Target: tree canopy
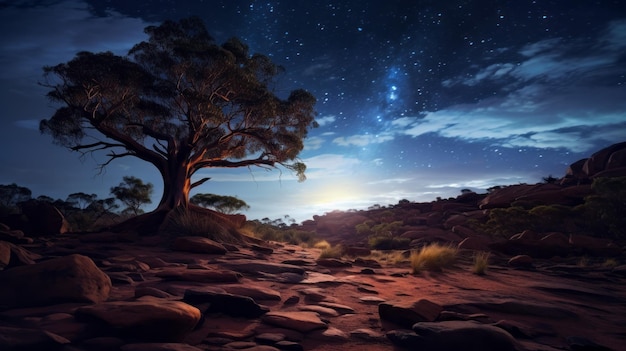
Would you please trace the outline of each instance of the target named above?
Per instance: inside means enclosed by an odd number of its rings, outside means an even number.
[[[306,167],[297,158],[309,129],[316,126],[313,95],[302,89],[292,91],[285,99],[273,92],[275,78],[282,70],[265,55],[250,53],[247,45],[234,37],[218,46],[198,17],[178,21],[167,21],[159,26],[150,26],[145,29],[149,39],[134,46],[124,58],[109,52],[80,52],[71,61],[44,68],[49,99],[62,105],[51,118],[40,121],[40,131],[51,135],[56,143],[82,153],[104,151],[107,157],[100,167],[122,157],[136,157],[152,164],[159,170],[164,182],[164,192],[157,210],[188,206],[189,190],[210,178],[203,178],[192,183],[191,177],[203,168],[263,167],[276,168],[280,165],[292,170],[303,180]]]
[[[236,197],[230,196],[225,196],[214,194],[207,194],[199,193],[191,197],[190,202],[197,205],[208,208],[212,208],[219,212],[227,214],[231,214],[237,211],[244,209],[249,209],[248,204],[244,201]]]
[[[125,176],[119,185],[111,188],[111,194],[115,196],[120,201],[127,206],[123,211],[123,213],[132,213],[135,215],[142,213],[141,206],[151,203],[151,195],[153,191],[153,184],[149,183],[144,183],[141,179],[131,176]]]

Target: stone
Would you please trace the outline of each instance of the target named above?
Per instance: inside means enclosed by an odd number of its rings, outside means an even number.
[[[157,272],[155,275],[166,280],[186,281],[206,283],[213,283],[220,282],[225,283],[234,282],[238,282],[242,275],[237,272],[225,270],[192,269],[186,269],[182,270],[165,270]]]
[[[386,302],[386,300],[382,298],[375,296],[364,296],[359,298],[359,301],[365,304],[375,304],[375,305]]]
[[[442,306],[426,299],[422,299],[413,302],[409,301],[395,302],[384,302],[378,305],[379,316],[383,320],[391,322],[405,328],[411,328],[412,325],[418,322],[430,322],[436,320],[443,308]]]
[[[348,306],[336,303],[330,302],[320,302],[319,305],[324,307],[331,308],[335,310],[339,313],[343,315],[344,314],[354,314],[355,310],[352,308]]]
[[[98,303],[107,299],[112,286],[110,278],[96,266],[90,258],[76,254],[44,261],[39,263],[11,268],[0,272],[0,286],[10,286],[12,289],[0,289],[0,300],[3,305],[15,307],[37,306],[67,302],[87,302]]]
[[[31,236],[48,236],[62,234],[68,232],[70,229],[69,224],[60,211],[49,202],[34,200],[30,200],[20,204],[21,211],[28,219],[28,227],[25,233]]]
[[[519,348],[516,340],[507,332],[495,326],[483,324],[471,321],[445,321],[441,322],[424,322],[416,323],[412,328],[419,338],[413,338],[411,348],[423,350],[435,349],[439,351],[456,351],[460,350],[475,351],[515,351]]]
[[[338,268],[343,267],[350,267],[353,265],[349,262],[338,259],[332,258],[322,258],[324,259],[319,259],[316,261],[317,265],[324,267]]]
[[[335,310],[331,308],[315,305],[301,305],[303,306],[298,306],[298,309],[302,311],[312,311],[324,316],[335,317],[339,316],[339,313]]]
[[[220,265],[225,268],[231,269],[238,272],[256,275],[263,275],[259,273],[277,274],[284,273],[294,273],[303,276],[306,274],[305,269],[294,265],[268,262],[259,260],[250,260],[243,259],[239,260],[233,260],[220,262]]]
[[[187,289],[184,294],[183,301],[194,305],[205,304],[210,304],[204,313],[223,313],[235,317],[256,318],[270,311],[267,307],[259,305],[250,297],[225,293],[221,293],[199,288],[192,289]]]
[[[202,351],[204,350],[197,347],[182,343],[133,343],[131,344],[127,344],[121,347],[119,351]]]
[[[0,326],[0,350],[4,350],[8,351],[13,350],[59,350],[63,349],[63,346],[70,344],[70,341],[56,334],[43,330],[36,329],[18,328]]]
[[[135,301],[120,301],[106,302],[78,308],[75,313],[76,318],[87,322],[96,320],[105,324],[112,330],[125,337],[129,336],[142,341],[161,342],[179,342],[193,329],[200,320],[201,314],[199,309],[183,302],[146,297]]]
[[[11,248],[10,243],[2,241],[0,241],[0,270],[4,269],[5,267],[9,265],[11,257]]]
[[[172,249],[176,251],[181,251],[195,253],[212,254],[216,254],[220,255],[228,253],[227,252],[226,248],[221,244],[208,238],[192,236],[177,237],[172,244]]]
[[[471,237],[467,237],[457,245],[458,249],[463,250],[483,251],[486,252],[490,251],[489,245],[492,243],[492,240],[486,237],[478,236]]]
[[[379,341],[383,339],[384,339],[384,335],[371,329],[367,328],[359,328],[361,329],[357,329],[350,332],[350,336],[359,339],[369,341]]]
[[[371,250],[368,248],[364,247],[348,246],[348,247],[344,248],[344,254],[348,256],[356,257],[361,256],[368,256],[371,254]]]
[[[265,314],[262,318],[262,322],[268,324],[294,330],[305,333],[318,329],[325,329],[329,326],[320,319],[318,314],[314,312],[305,311],[291,312],[273,311]]]
[[[316,302],[323,301],[328,298],[328,294],[324,289],[315,287],[313,288],[308,288],[300,290],[298,291],[302,294],[306,296],[307,300]]]
[[[528,268],[533,266],[533,260],[530,256],[526,255],[517,255],[508,260],[508,265],[512,267]]]
[[[272,248],[265,246],[254,244],[250,244],[250,249],[253,251],[258,252],[262,254],[272,254],[274,250]]]
[[[264,286],[245,284],[247,285],[227,285],[223,287],[227,292],[233,294],[238,295],[247,296],[257,301],[269,300],[272,301],[280,301],[282,297],[280,292],[270,288],[262,287]]]

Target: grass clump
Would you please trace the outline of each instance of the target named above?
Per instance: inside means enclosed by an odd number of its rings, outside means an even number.
[[[168,217],[161,230],[166,233],[174,237],[183,236],[195,236],[207,238],[218,242],[233,243],[239,243],[243,240],[241,234],[231,230],[226,226],[221,224],[218,218],[207,212],[200,212],[189,210],[176,210],[169,214]]]
[[[485,252],[481,251],[482,252],[477,252],[474,254],[473,261],[472,271],[474,274],[481,275],[485,275],[488,267],[490,254],[489,252]]]
[[[320,254],[319,259],[335,258],[339,258],[343,256],[343,248],[340,244],[335,246],[329,246],[323,249],[322,250]]]
[[[324,240],[322,240],[317,242],[312,246],[315,248],[323,250],[328,249],[332,246],[331,245],[328,241]]]
[[[614,268],[618,266],[619,264],[619,263],[616,259],[612,258],[608,258],[603,262],[602,266],[606,268]]]
[[[420,248],[420,251],[415,251],[411,253],[410,260],[413,275],[414,274],[421,272],[425,270],[430,271],[441,271],[445,268],[449,267],[454,263],[457,252],[457,248],[450,246],[444,246],[436,243]]]
[[[368,239],[368,243],[371,249],[378,250],[399,250],[408,249],[411,240],[408,238],[399,237],[383,236],[373,236]]]

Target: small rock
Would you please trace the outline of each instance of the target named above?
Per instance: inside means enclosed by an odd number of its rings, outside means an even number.
[[[367,328],[359,328],[361,329],[357,329],[350,332],[350,335],[355,338],[368,341],[374,341],[384,339],[384,335],[371,329]]]
[[[122,351],[202,351],[204,350],[187,344],[179,343],[135,343],[133,344],[126,344],[119,349]]]
[[[354,309],[348,306],[336,303],[330,302],[320,302],[319,305],[324,307],[331,308],[337,311],[338,313],[343,314],[353,314],[355,313]]]
[[[528,268],[533,266],[533,260],[530,256],[526,255],[517,255],[508,260],[508,265],[509,265],[513,267]]]
[[[414,324],[420,322],[431,322],[436,320],[443,308],[439,305],[426,299],[421,299],[414,302],[385,302],[378,305],[379,314],[381,319],[389,321],[405,328],[409,328]]]
[[[382,298],[375,296],[363,296],[358,299],[363,303],[368,304],[378,304],[386,302],[386,300]]]
[[[211,291],[198,288],[185,290],[183,301],[195,305],[208,303],[210,305],[205,312],[208,313],[223,313],[235,317],[256,318],[268,312],[268,308],[257,304],[251,297],[230,294],[226,293],[218,293]]]
[[[344,261],[337,259],[331,258],[328,258],[324,259],[319,259],[316,261],[317,265],[324,267],[332,267],[336,268],[347,267],[351,267],[352,265],[350,262]]]
[[[262,317],[262,321],[265,323],[281,327],[296,330],[302,332],[309,332],[318,329],[324,329],[328,327],[319,317],[317,313],[305,311],[295,312],[281,312],[277,311],[275,312],[269,312]]]
[[[299,306],[298,309],[302,311],[310,311],[315,312],[321,315],[332,317],[336,317],[340,314],[335,310],[331,308],[324,307],[315,305],[302,305],[304,306]]]

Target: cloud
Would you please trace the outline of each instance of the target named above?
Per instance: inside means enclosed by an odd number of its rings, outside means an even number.
[[[328,115],[330,116],[326,116],[319,118],[314,119],[316,120],[316,121],[319,125],[321,127],[331,124],[335,122],[336,118],[334,115]]]
[[[304,150],[315,150],[320,149],[325,142],[325,139],[320,137],[314,136],[312,137],[307,137],[304,142]]]
[[[137,18],[131,18],[112,11],[108,12],[106,17],[98,17],[91,14],[88,6],[85,2],[73,0],[54,2],[39,2],[35,5],[21,6],[19,1],[10,5],[4,4],[0,13],[0,32],[7,33],[0,42],[0,64],[3,68],[3,80],[12,82],[12,86],[19,81],[26,88],[30,89],[42,76],[42,66],[53,65],[70,60],[78,51],[111,51],[117,54],[125,54],[135,44],[147,38],[142,30],[149,24]],[[46,43],[55,43],[47,46]]]
[[[41,121],[34,119],[24,119],[22,120],[18,120],[14,122],[14,125],[18,127],[30,130],[34,130],[39,131],[39,122]]]
[[[394,133],[390,132],[385,132],[380,134],[367,134],[355,135],[344,137],[336,137],[332,142],[340,146],[354,146],[363,147],[372,144],[377,144],[384,143],[389,141],[394,140]]]

